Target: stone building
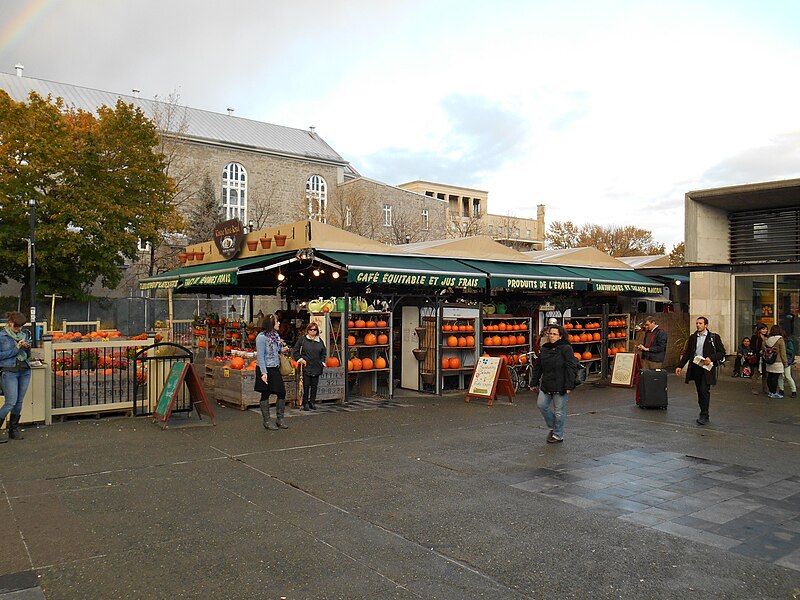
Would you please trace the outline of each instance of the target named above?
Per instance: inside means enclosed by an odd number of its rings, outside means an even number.
[[[532,219],[509,215],[494,214],[489,212],[488,191],[420,180],[416,180],[401,184],[397,187],[446,202],[448,231],[448,237],[462,237],[472,235],[486,235],[504,244],[520,250],[544,250],[545,225],[544,221],[545,205],[537,205],[537,219]]]

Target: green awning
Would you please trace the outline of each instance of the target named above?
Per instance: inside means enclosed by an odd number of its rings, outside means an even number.
[[[591,290],[599,292],[610,292],[624,294],[661,295],[663,291],[663,284],[630,270],[614,269],[605,269],[585,267],[571,267],[563,267],[577,275],[586,278],[591,282]]]
[[[164,273],[141,279],[139,285],[141,290],[158,289],[221,286],[236,286],[238,282],[238,276],[242,271],[265,270],[294,259],[294,252],[284,252],[277,254],[265,255],[214,263],[195,265],[172,270]]]
[[[466,265],[455,259],[445,258],[390,255],[381,255],[323,251],[318,253],[345,266],[348,272],[347,281],[366,284],[387,285],[471,288],[486,288],[486,276],[484,272]]]
[[[588,279],[560,266],[536,264],[521,262],[517,263],[459,259],[461,263],[488,274],[491,287],[525,291],[563,291],[584,290],[588,289]]]

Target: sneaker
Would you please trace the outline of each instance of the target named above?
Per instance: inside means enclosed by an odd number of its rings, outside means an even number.
[[[707,425],[709,422],[709,420],[708,419],[704,417],[701,417],[696,420],[696,422],[697,424],[703,426]]]
[[[288,429],[288,425],[281,419],[282,420],[277,420],[276,424],[279,429]]]
[[[561,443],[563,442],[563,438],[559,438],[553,435],[552,435],[548,437],[547,442],[548,443],[552,444]]]

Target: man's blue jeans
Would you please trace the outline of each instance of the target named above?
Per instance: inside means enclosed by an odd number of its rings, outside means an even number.
[[[545,419],[547,425],[553,432],[553,436],[559,439],[563,439],[564,426],[566,422],[567,414],[567,404],[568,394],[547,393],[540,390],[537,401],[537,405]]]
[[[18,371],[12,371],[4,370],[2,373],[2,388],[5,399],[5,403],[0,409],[0,424],[4,421],[9,412],[15,415],[21,414],[23,402],[31,377],[31,369],[23,369]]]

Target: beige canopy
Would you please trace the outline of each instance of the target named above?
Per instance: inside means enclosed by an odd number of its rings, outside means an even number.
[[[486,236],[472,236],[459,238],[434,240],[401,245],[396,247],[408,253],[430,256],[453,257],[471,259],[522,262],[533,262],[526,255],[501,244]]]
[[[523,253],[531,260],[538,263],[544,263],[568,266],[591,267],[632,270],[631,266],[593,247],[572,248],[536,251],[532,251]]]

